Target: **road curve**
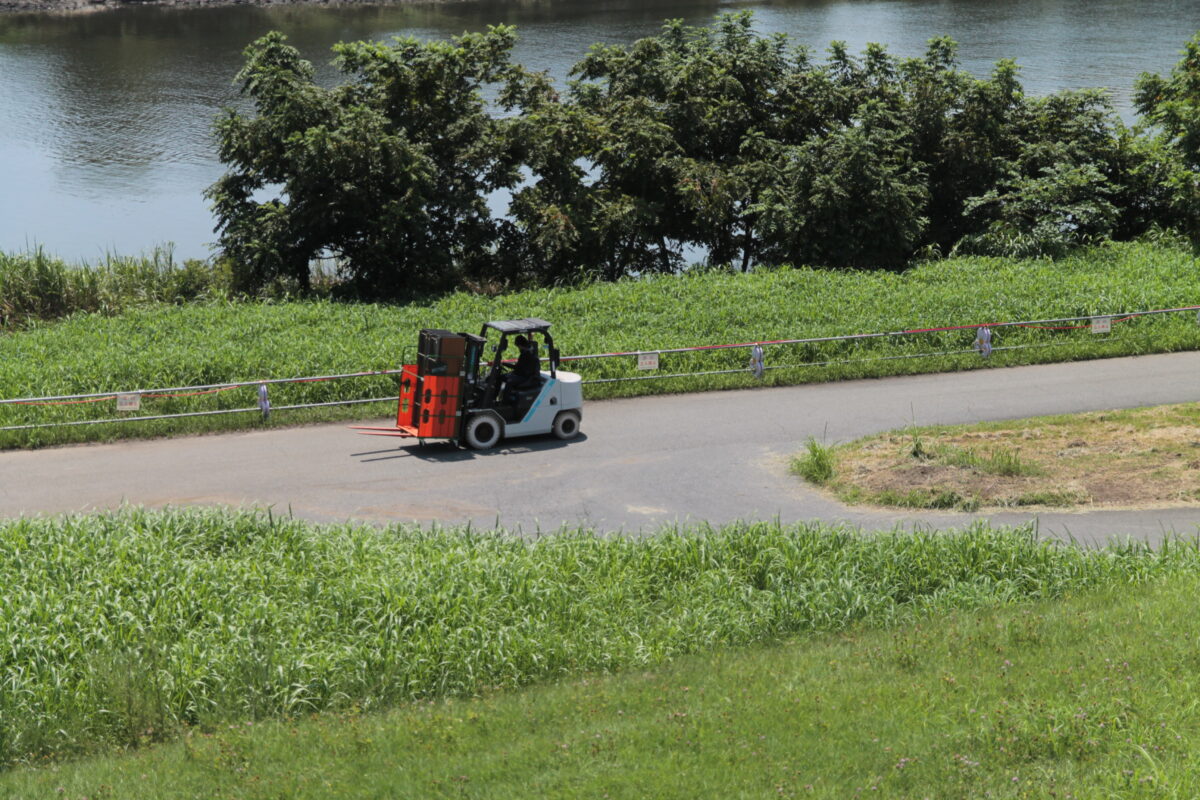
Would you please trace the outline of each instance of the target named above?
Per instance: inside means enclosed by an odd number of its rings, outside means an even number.
[[[670,522],[762,519],[843,521],[869,528],[920,525],[955,528],[981,516],[1006,525],[1037,518],[1042,534],[1094,543],[1121,534],[1153,541],[1170,532],[1197,533],[1200,508],[1031,514],[895,513],[848,508],[808,489],[787,473],[787,460],[810,435],[832,443],[907,425],[963,423],[1200,400],[1200,352],[797,386],[592,402],[584,408],[583,436],[567,444],[546,438],[517,440],[484,455],[438,444],[397,446],[392,439],[357,436],[341,424],[0,453],[0,517],[114,508],[125,502],[153,507],[187,504],[268,505],[314,520],[419,521],[546,531],[580,523],[604,531],[649,529]]]

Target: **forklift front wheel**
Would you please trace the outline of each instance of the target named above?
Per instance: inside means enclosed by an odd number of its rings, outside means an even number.
[[[492,448],[499,442],[501,434],[500,425],[496,418],[487,413],[472,417],[467,423],[464,438],[469,447],[476,450],[486,450]]]
[[[555,418],[553,425],[553,432],[554,436],[561,440],[565,440],[573,438],[579,433],[580,415],[577,411],[569,410],[560,412]]]

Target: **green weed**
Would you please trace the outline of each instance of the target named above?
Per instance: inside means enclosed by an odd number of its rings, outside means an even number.
[[[1086,503],[1091,499],[1086,492],[1074,490],[1043,490],[1045,491],[1028,492],[1012,498],[1002,498],[997,501],[997,505],[1018,507],[1039,505],[1055,507],[1070,507]]]
[[[26,253],[0,253],[0,330],[13,330],[78,313],[114,314],[133,306],[162,303],[184,303],[229,298],[229,275],[222,267],[194,259],[176,263],[170,248],[158,248],[141,257],[126,257],[110,254],[95,265],[74,265],[48,255],[40,247]]]
[[[349,711],[198,729],[176,744],[0,774],[0,796],[21,800],[47,797],[180,798],[422,798],[426,797],[565,798],[823,797],[1089,797],[1150,798],[1194,796],[1200,779],[1193,754],[1200,742],[1190,701],[1198,653],[1191,607],[1199,585],[1195,574],[1148,576],[1135,587],[1124,576],[1090,591],[1073,588],[1047,602],[987,592],[958,609],[945,607],[883,628],[855,624],[838,633],[765,646],[724,648],[675,659],[670,665],[560,680],[515,691],[484,691],[475,697],[406,703],[384,714]],[[982,559],[1004,555],[980,549]]]
[[[806,451],[792,461],[792,471],[812,484],[825,485],[835,476],[835,459],[833,448],[823,444],[810,437],[806,442]]]
[[[931,459],[933,455],[925,445],[924,440],[915,428],[910,430],[910,443],[908,449],[908,453],[911,458],[923,461]]]
[[[865,501],[880,505],[902,508],[945,510],[957,510],[967,512],[977,511],[980,506],[980,498],[975,495],[963,495],[954,490],[934,488],[916,488],[904,492],[888,489],[869,495],[869,499]]]
[[[983,473],[1009,477],[1028,476],[1040,476],[1046,474],[1045,470],[1036,464],[1023,460],[1014,448],[997,448],[983,453],[971,448],[960,448],[949,446],[944,446],[937,449],[936,460],[944,464],[978,470]]]

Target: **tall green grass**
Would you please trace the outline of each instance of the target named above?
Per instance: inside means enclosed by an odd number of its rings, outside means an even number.
[[[816,485],[824,485],[833,479],[836,471],[836,460],[833,448],[810,437],[805,444],[805,450],[792,459],[791,468],[793,473]]]
[[[1031,530],[862,534],[839,526],[740,524],[718,529],[667,530],[644,538],[602,537],[580,531],[529,540],[492,532],[316,525],[260,513],[194,510],[159,513],[129,510],[109,515],[0,521],[0,764],[169,738],[184,728],[326,710],[375,708],[410,699],[467,694],[559,676],[661,663],[683,653],[841,628],[860,622],[888,624],[946,608],[971,608],[1053,596],[1085,587],[1133,584],[1159,575],[1200,571],[1200,553],[1194,545],[1168,543],[1156,551],[1134,543],[1095,551],[1038,541]]]
[[[1025,476],[1040,476],[1046,474],[1045,468],[1021,458],[1019,452],[1011,448],[996,448],[984,452],[971,448],[961,448],[946,446],[935,452],[933,460],[952,465],[977,470],[982,473],[1008,477]]]
[[[494,297],[457,293],[429,303],[400,306],[314,302],[238,303],[225,301],[134,307],[116,316],[84,315],[0,337],[0,397],[100,392],[397,367],[411,359],[420,327],[476,331],[487,320],[539,315],[551,321],[563,354],[645,350],[717,343],[811,337],[1193,305],[1200,301],[1200,263],[1190,252],[1165,245],[1126,243],[1098,247],[1061,261],[958,258],[924,264],[903,274],[781,269],[745,275],[711,272],[600,284],[576,289],[541,289]],[[935,351],[970,349],[974,330],[767,348],[768,368],[834,360],[833,365],[769,370],[763,383],[770,385],[1200,348],[1200,328],[1193,313],[1115,322],[1111,336],[1096,336],[1085,330],[1001,329],[995,339],[998,346],[1026,345],[1030,348],[996,353],[987,361],[975,354],[905,358]],[[0,434],[0,446],[32,446],[85,439],[261,424],[251,415],[212,420]],[[746,373],[589,385],[588,398],[754,386],[760,382]],[[377,379],[272,387],[275,405],[393,395],[393,380]],[[112,417],[113,402],[76,406],[36,407],[0,406],[0,425]],[[746,368],[746,349],[662,355],[660,374]],[[204,397],[145,401],[148,414],[253,406],[253,388]],[[632,357],[567,363],[589,379],[645,376]],[[320,413],[326,418],[388,413],[383,406]],[[282,421],[304,418],[279,414]]]
[[[145,256],[127,257],[110,254],[94,265],[84,264],[73,265],[47,254],[40,247],[24,253],[0,253],[0,330],[20,329],[36,322],[51,320],[79,313],[113,314],[130,307],[155,303],[178,303],[229,297],[230,280],[226,270],[196,259],[176,263],[170,248],[157,248]]]
[[[1195,634],[1194,601],[1200,582],[1192,575],[981,612],[953,612],[890,629],[861,628],[774,646],[728,649],[679,659],[667,667],[559,681],[521,691],[485,693],[483,697],[407,704],[381,714],[330,714],[250,725],[229,725],[175,744],[0,774],[0,796],[13,800],[48,798],[299,800],[486,798],[490,800],[563,799],[854,798],[992,800],[1095,798],[1162,800],[1200,797],[1200,730],[1194,722],[1195,666],[1200,650]]]

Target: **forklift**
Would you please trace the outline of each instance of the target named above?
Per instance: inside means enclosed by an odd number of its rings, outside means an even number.
[[[448,439],[452,444],[485,451],[497,445],[502,439],[550,433],[564,441],[578,436],[582,414],[582,391],[580,375],[558,369],[560,355],[551,338],[549,322],[535,318],[487,322],[478,336],[438,329],[422,329],[419,336],[417,363],[402,366],[396,423],[388,427],[351,426],[362,434],[417,439],[423,445],[427,439]],[[536,354],[539,337],[547,354],[548,370],[539,370],[535,378],[519,381],[514,374],[513,360],[504,358],[510,337],[523,336]],[[487,361],[488,331],[500,335]]]

